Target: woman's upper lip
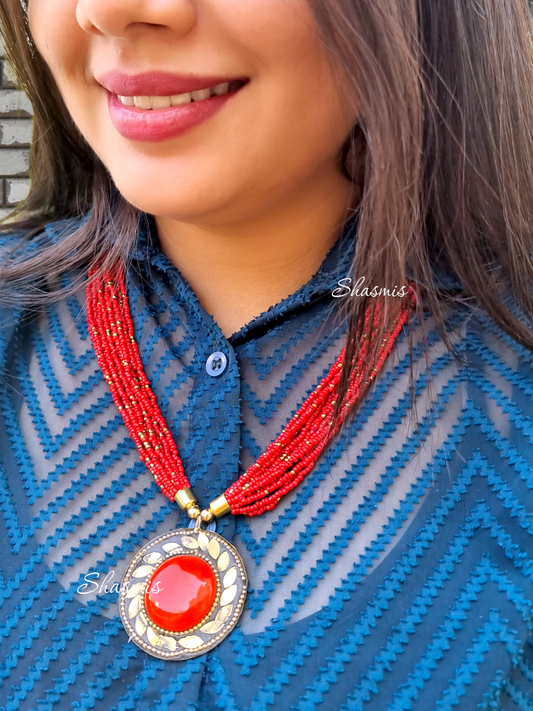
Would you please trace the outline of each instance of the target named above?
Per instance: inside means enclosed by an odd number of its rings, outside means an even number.
[[[134,75],[129,75],[116,71],[110,71],[95,77],[98,83],[113,94],[121,96],[171,96],[214,87],[219,84],[234,81],[247,81],[246,77],[183,75],[160,72],[151,72]]]

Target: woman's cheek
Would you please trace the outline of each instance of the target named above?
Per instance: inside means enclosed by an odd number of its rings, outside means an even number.
[[[86,59],[89,46],[89,37],[80,27],[76,18],[76,2],[72,0],[30,0],[28,8],[28,16],[31,33],[35,44],[56,78],[58,73],[65,74],[75,70],[76,65],[80,65]]]

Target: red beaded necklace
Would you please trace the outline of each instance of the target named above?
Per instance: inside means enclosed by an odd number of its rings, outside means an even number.
[[[346,345],[328,373],[281,432],[254,464],[206,509],[201,511],[191,489],[175,444],[144,371],[135,339],[123,271],[90,279],[87,288],[87,316],[90,335],[98,361],[117,407],[143,460],[164,494],[181,506],[196,523],[195,529],[178,529],[151,541],[139,551],[128,568],[121,585],[120,608],[123,623],[134,642],[150,654],[165,659],[186,659],[204,653],[217,644],[233,629],[242,612],[247,590],[247,577],[241,557],[231,544],[213,531],[202,529],[201,524],[228,513],[256,516],[272,509],[310,472],[320,455],[342,423],[332,427],[332,418]],[[344,412],[348,411],[379,371],[408,317],[410,307],[402,305],[395,323],[386,331],[376,366],[367,380],[363,382],[363,366],[371,339],[375,339],[383,316],[380,308],[366,314],[363,344],[354,360],[348,389],[344,402]],[[182,590],[188,591],[183,600]]]

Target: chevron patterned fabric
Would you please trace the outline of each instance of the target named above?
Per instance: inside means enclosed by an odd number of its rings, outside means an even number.
[[[165,662],[149,656],[128,641],[117,612],[117,586],[134,553],[153,536],[189,524],[184,515],[163,496],[139,458],[96,363],[85,320],[82,289],[36,316],[23,308],[3,310],[0,349],[1,602],[0,707],[8,711],[91,709],[149,711],[244,710],[355,711],[533,710],[533,355],[505,335],[483,312],[453,311],[448,331],[460,358],[449,354],[428,315],[429,342],[424,348],[419,326],[414,326],[414,403],[408,391],[410,362],[407,334],[403,332],[361,409],[302,484],[273,511],[257,518],[224,517],[217,530],[237,546],[249,570],[250,589],[243,618],[230,636],[209,654],[184,662]],[[328,371],[343,347],[346,328],[331,292],[350,271],[357,233],[352,220],[308,283],[227,338],[199,302],[186,280],[158,249],[152,222],[140,231],[127,281],[130,305],[145,369],[174,437],[197,498],[204,504],[220,493],[258,458]],[[207,374],[206,361],[215,350],[226,354],[229,366],[218,378]],[[58,239],[74,226],[69,221],[48,226],[46,239]]]

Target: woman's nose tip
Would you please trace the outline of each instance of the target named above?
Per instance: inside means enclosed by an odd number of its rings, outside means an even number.
[[[194,24],[196,16],[195,0],[79,0],[76,7],[76,14],[77,22],[84,31],[91,34],[104,35],[127,39],[133,29],[137,29],[141,26],[167,28],[179,33],[184,34],[189,31]]]

